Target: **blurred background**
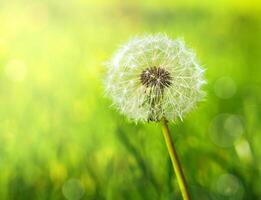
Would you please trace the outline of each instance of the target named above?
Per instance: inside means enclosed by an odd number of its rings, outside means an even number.
[[[156,123],[136,124],[127,120],[111,107],[111,101],[104,97],[103,84],[104,70],[103,63],[109,59],[118,47],[132,36],[148,33],[165,32],[172,38],[183,37],[189,47],[193,48],[197,53],[199,62],[207,69],[206,76],[208,83],[205,88],[208,94],[206,100],[181,123],[171,124],[172,134],[189,183],[189,187],[194,199],[203,200],[261,200],[261,14],[261,2],[256,0],[197,0],[178,1],[170,0],[132,0],[65,0],[61,1],[47,0],[0,0],[0,199],[36,200],[40,199],[97,200],[175,200],[181,198],[160,127]]]

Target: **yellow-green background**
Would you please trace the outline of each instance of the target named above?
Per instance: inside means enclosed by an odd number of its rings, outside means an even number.
[[[153,1],[149,0],[91,0],[0,0],[0,199],[25,199],[48,199],[137,200],[167,200],[180,199],[179,191],[160,129],[157,124],[135,124],[127,120],[111,107],[111,101],[104,97],[103,86],[104,64],[118,47],[132,36],[153,33],[164,32],[173,38],[183,37],[187,44],[196,51],[200,62],[206,69],[206,76],[208,83],[205,87],[207,94],[206,100],[181,123],[172,124],[171,129],[194,199],[229,200],[237,199],[256,200],[261,199],[261,43],[261,5],[258,0],[215,0],[182,1],[168,0]],[[228,126],[224,124],[228,116],[232,116],[232,123]]]

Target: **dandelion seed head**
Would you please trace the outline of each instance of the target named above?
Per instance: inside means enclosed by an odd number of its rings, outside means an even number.
[[[158,121],[163,117],[170,121],[174,121],[178,118],[182,119],[184,115],[193,109],[197,103],[205,96],[201,86],[206,82],[203,78],[204,69],[197,63],[194,52],[186,47],[184,41],[180,39],[172,40],[165,35],[160,34],[141,37],[137,37],[132,39],[120,48],[112,59],[107,65],[107,77],[105,81],[105,86],[106,92],[120,112],[126,115],[131,119],[138,121]]]

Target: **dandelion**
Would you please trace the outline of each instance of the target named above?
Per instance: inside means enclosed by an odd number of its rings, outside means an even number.
[[[204,95],[201,89],[201,87],[204,82],[202,78],[204,71],[196,61],[194,53],[190,50],[186,48],[184,43],[181,39],[173,40],[164,35],[160,34],[155,36],[138,37],[131,40],[128,43],[121,47],[113,58],[108,64],[108,74],[106,82],[106,90],[108,95],[112,98],[113,102],[120,112],[124,114],[134,121],[159,121],[164,117],[169,121],[174,121],[178,118],[182,119],[185,114],[189,112]]]
[[[183,118],[185,114],[192,110],[199,101],[205,96],[202,90],[202,86],[205,82],[203,78],[204,71],[201,66],[197,63],[195,55],[192,50],[188,49],[185,45],[184,41],[180,39],[173,40],[162,34],[133,38],[121,47],[112,59],[107,65],[106,91],[107,95],[111,98],[116,108],[130,119],[136,122],[140,121],[144,122],[148,121],[161,122],[165,139],[181,189],[182,193],[184,199],[189,199],[188,191],[183,173],[179,162],[176,153],[167,124],[168,121],[175,121]]]

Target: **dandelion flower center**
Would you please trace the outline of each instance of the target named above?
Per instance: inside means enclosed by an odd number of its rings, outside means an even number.
[[[142,72],[140,76],[140,80],[143,85],[147,87],[157,87],[161,89],[165,89],[163,88],[168,87],[171,85],[171,78],[172,80],[170,73],[164,69],[159,67],[153,66],[154,67],[147,68],[144,70]]]

